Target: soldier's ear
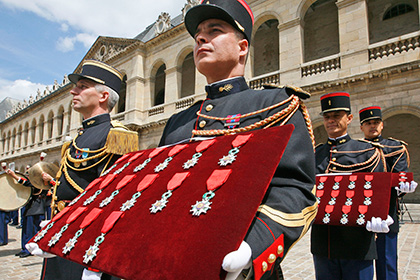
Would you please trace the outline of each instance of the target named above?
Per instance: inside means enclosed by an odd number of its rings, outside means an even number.
[[[350,124],[353,119],[353,115],[352,114],[348,114],[348,124]]]
[[[109,97],[109,93],[108,91],[104,91],[101,93],[100,94],[99,102],[102,103],[103,103],[107,101]]]

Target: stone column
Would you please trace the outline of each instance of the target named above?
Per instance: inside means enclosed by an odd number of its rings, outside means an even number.
[[[176,66],[171,68],[167,68],[165,71],[165,104],[167,104],[175,102],[179,99],[178,96],[178,91],[179,85],[178,87],[177,72],[177,68]]]

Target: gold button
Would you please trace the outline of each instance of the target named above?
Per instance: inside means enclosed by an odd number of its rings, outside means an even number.
[[[279,245],[277,250],[277,254],[280,255],[283,253],[283,246]]]
[[[206,125],[206,120],[205,122],[204,120],[199,123],[200,128],[204,128]]]
[[[263,272],[267,271],[268,267],[268,266],[267,262],[263,261],[265,262],[262,262],[262,268]]]
[[[211,111],[214,107],[212,104],[210,104],[206,106],[206,110],[207,112]]]
[[[336,167],[331,168],[334,170],[336,170]]]
[[[332,158],[332,161],[336,161],[336,158]]]
[[[272,264],[273,263],[274,263],[276,259],[276,255],[274,254],[270,254],[268,258],[268,263]]]

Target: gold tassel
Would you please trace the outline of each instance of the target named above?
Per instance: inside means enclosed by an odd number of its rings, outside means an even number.
[[[112,128],[109,133],[107,139],[105,146],[108,153],[114,154],[121,155],[138,150],[138,136],[137,132],[126,130],[116,128]]]
[[[63,158],[67,149],[68,149],[72,141],[67,141],[63,143],[61,150],[61,158]]]

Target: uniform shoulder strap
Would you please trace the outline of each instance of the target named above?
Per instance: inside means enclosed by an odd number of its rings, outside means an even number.
[[[297,96],[301,99],[307,99],[311,97],[311,95],[309,92],[305,91],[299,87],[294,86],[290,85],[279,85],[271,84],[267,84],[263,86],[266,89],[272,89],[276,88],[285,89],[288,95],[292,95],[293,94]]]

